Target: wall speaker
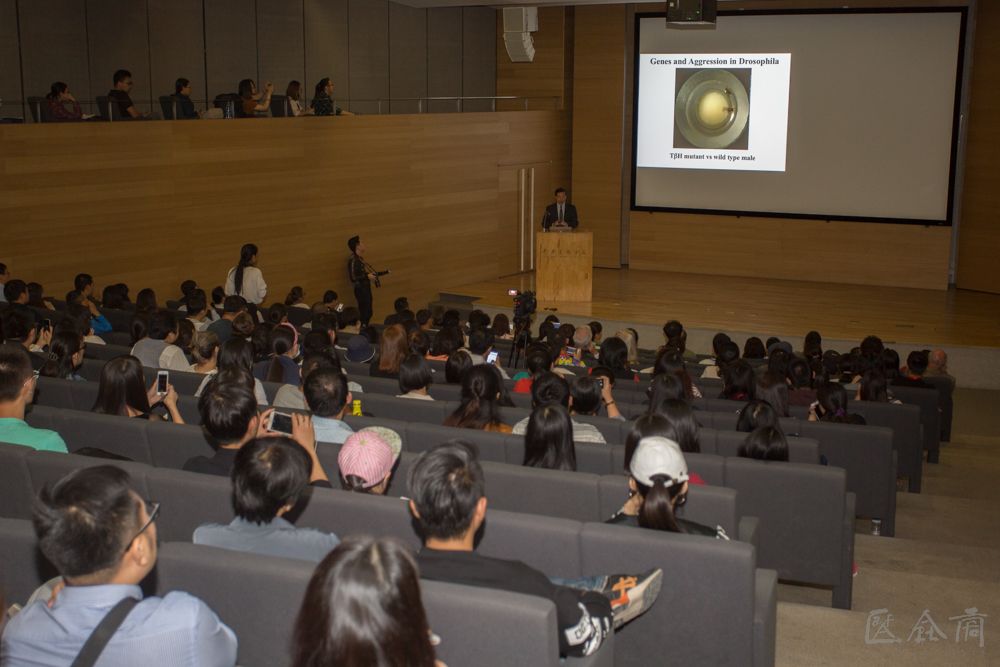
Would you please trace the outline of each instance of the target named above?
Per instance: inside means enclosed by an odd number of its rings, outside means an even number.
[[[512,62],[533,62],[535,54],[532,33],[538,30],[538,8],[505,7],[503,11],[504,41],[508,55]]]
[[[666,18],[668,26],[689,25],[712,25],[716,24],[717,0],[667,0]]]

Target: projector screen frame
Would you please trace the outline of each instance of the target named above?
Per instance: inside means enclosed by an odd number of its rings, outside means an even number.
[[[956,13],[960,16],[957,56],[946,214],[944,219],[933,219],[823,214],[757,210],[742,210],[636,205],[638,133],[641,26],[643,19],[666,19],[666,12],[635,12],[634,21],[632,101],[630,212],[661,212],[742,217],[860,222],[912,225],[931,227],[951,227],[954,223],[954,217],[963,96],[968,24],[968,6],[963,6],[934,7],[836,8],[791,9],[720,10],[717,17],[815,15],[881,14]]]

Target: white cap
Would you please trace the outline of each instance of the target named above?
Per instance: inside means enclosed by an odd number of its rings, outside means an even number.
[[[669,478],[667,486],[672,486],[689,480],[687,465],[679,445],[675,442],[664,437],[654,436],[644,438],[640,440],[633,454],[630,464],[630,471],[635,480],[645,486],[653,486],[653,477],[657,475],[663,475]]]

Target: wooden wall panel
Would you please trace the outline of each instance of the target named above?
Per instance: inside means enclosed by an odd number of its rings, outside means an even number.
[[[217,94],[237,92],[239,81],[246,78],[258,79],[257,58],[257,32],[254,0],[206,0],[204,5],[206,44],[206,67],[209,97],[214,98]]]
[[[349,57],[351,111],[365,113],[378,113],[377,100],[389,98],[389,70],[388,41],[389,37],[388,4],[387,0],[351,0],[349,7],[349,28],[351,37]],[[388,104],[382,110],[388,112]]]
[[[497,96],[529,97],[530,109],[563,109],[566,81],[565,73],[567,48],[566,41],[566,7],[541,7],[538,11],[539,30],[533,36],[536,53],[535,60],[530,63],[512,63],[507,53],[503,39],[502,13],[497,11],[496,26]],[[501,108],[523,108],[523,101],[503,102]]]
[[[290,2],[286,0],[256,0],[258,50],[257,48],[259,83],[269,81],[273,82],[275,94],[284,95],[288,84],[291,80],[303,81],[305,74],[305,61],[303,31],[304,25],[303,2]]]
[[[306,81],[302,82],[306,86],[307,98],[311,100],[317,82],[326,77],[332,77],[335,87],[334,97],[339,100],[350,97],[348,0],[304,0],[305,14],[305,51]]]
[[[427,93],[428,79],[428,53],[427,10],[408,7],[394,2],[389,4],[389,92],[391,97],[396,99],[425,97]],[[390,107],[390,113],[417,113],[420,108],[419,101],[393,101]]]
[[[624,5],[605,6],[580,6],[575,9],[574,31],[575,35],[573,98],[582,102],[573,112],[573,168],[571,197],[577,206],[583,227],[594,232],[594,266],[617,267],[621,266],[622,167],[624,134],[623,103],[626,50],[627,11]]]
[[[53,82],[60,81],[67,83],[70,91],[83,103],[90,95],[90,75],[87,48],[85,4],[76,0],[49,0],[45,2],[19,2],[22,67],[25,96],[43,96],[48,93]],[[102,79],[109,86],[112,72],[108,72]],[[86,111],[93,112],[93,107],[89,104],[84,107]],[[0,63],[0,66],[7,67],[8,63]]]
[[[129,70],[133,77],[133,87],[129,93],[137,109],[142,112],[152,111],[147,23],[146,4],[137,2],[121,2],[117,0],[87,0],[87,34],[91,76],[90,97],[104,96],[112,88],[114,72],[119,69]]]
[[[0,0],[0,63],[5,63],[0,69],[0,96],[6,108],[0,107],[0,117],[20,116],[22,92],[22,86],[20,66],[20,48],[17,24],[17,13],[16,0]]]
[[[1000,151],[1000,133],[997,128],[996,118],[1000,110],[1000,9],[997,3],[979,2],[976,20],[976,38],[973,57],[972,88],[962,215],[958,236],[956,285],[963,288],[1000,293],[1000,273],[997,269],[997,259],[1000,255],[1000,228],[997,224],[997,213],[1000,209],[1000,192],[998,188],[997,155]]]
[[[44,230],[49,243],[39,244],[36,234],[10,236],[0,248],[0,257],[18,277],[41,282],[51,294],[64,295],[77,271],[92,272],[99,286],[124,280],[133,290],[151,286],[161,299],[178,297],[180,280],[191,277],[207,288],[220,284],[244,242],[260,245],[260,264],[271,290],[268,302],[281,300],[292,285],[302,285],[312,300],[331,288],[353,301],[345,279],[346,239],[361,232],[376,265],[394,270],[376,296],[376,314],[384,316],[396,296],[407,295],[414,304],[432,299],[443,286],[499,277],[499,260],[495,248],[500,231],[497,209],[500,163],[544,162],[568,145],[568,124],[565,112],[512,112],[476,114],[365,116],[335,119],[288,119],[280,121],[184,122],[0,126],[0,220],[17,220],[27,228]],[[66,153],[89,156],[87,160],[64,161]],[[471,225],[469,211],[483,212]],[[52,248],[72,248],[72,252],[53,252]],[[568,165],[568,152],[558,162]]]
[[[150,78],[154,100],[159,96],[174,93],[176,78],[184,77],[191,81],[193,98],[199,100],[195,107],[204,108],[200,100],[209,100],[205,71],[204,27],[202,0],[148,0],[149,26]]]
[[[427,95],[430,97],[455,97],[463,95],[463,8],[435,8],[427,10],[427,30],[428,68]],[[427,108],[430,112],[455,112],[459,109],[454,102],[446,101],[430,101]],[[495,72],[495,57],[492,65]],[[495,79],[492,86],[495,90]],[[490,27],[492,33],[492,23]]]

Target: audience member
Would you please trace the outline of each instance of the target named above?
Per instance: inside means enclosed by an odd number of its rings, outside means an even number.
[[[220,319],[210,324],[207,329],[218,337],[220,344],[224,344],[233,336],[233,322],[239,314],[246,312],[246,300],[237,295],[229,295],[224,298],[223,312]]]
[[[227,296],[234,295],[241,296],[247,303],[256,306],[262,304],[267,294],[267,287],[261,271],[257,266],[258,256],[258,247],[250,242],[242,246],[238,263],[228,271],[224,289]]]
[[[429,364],[424,357],[418,354],[410,353],[400,365],[398,374],[399,380],[400,394],[396,397],[421,400],[435,400],[429,395],[428,390],[433,381],[433,375]]]
[[[187,359],[182,349],[174,344],[178,341],[179,326],[176,316],[172,311],[164,310],[158,310],[151,314],[148,326],[147,337],[141,339],[133,345],[130,354],[135,357],[146,367],[180,371],[190,371],[190,363]]]
[[[677,517],[675,511],[686,503],[690,476],[687,469],[687,464],[678,444],[659,435],[640,439],[629,464],[629,487],[631,495],[619,512],[606,523],[629,525],[656,530],[679,533],[688,533],[730,540],[720,525],[712,528]]]
[[[776,411],[780,417],[790,417],[789,408],[789,389],[785,374],[778,374],[777,372],[768,370],[759,378],[755,391],[756,397],[769,403]]]
[[[504,433],[511,433],[511,427],[501,421],[499,411],[499,400],[501,396],[501,381],[498,375],[486,364],[471,366],[462,376],[461,402],[455,411],[444,420],[444,425],[448,426]]]
[[[796,357],[789,362],[787,380],[789,386],[788,395],[788,406],[808,406],[814,401],[816,393],[812,386],[813,381],[812,372],[808,362],[804,359]]]
[[[286,87],[287,115],[295,117],[314,114],[314,110],[310,107],[304,106],[302,98],[301,87],[301,82],[295,80],[291,80]]]
[[[209,308],[206,296],[203,290],[197,289],[186,299],[186,304],[181,307],[187,314],[186,318],[192,325],[197,332],[201,332],[206,331],[213,322],[218,319],[213,310]]]
[[[109,104],[115,105],[119,116],[123,119],[142,119],[149,118],[151,114],[139,112],[130,97],[129,93],[133,86],[132,74],[128,70],[120,69],[113,74],[113,87],[107,94]],[[110,109],[101,109],[99,113],[113,115]]]
[[[127,286],[123,283],[116,283],[105,287],[102,294],[102,303],[105,308],[123,310],[129,309],[134,307],[129,298],[129,291]]]
[[[473,366],[471,357],[467,350],[463,349],[456,349],[447,358],[445,365],[445,381],[449,384],[462,384],[464,378],[467,373]]]
[[[59,331],[53,334],[49,348],[48,359],[40,370],[40,376],[79,381],[85,380],[76,372],[82,365],[85,352],[85,345],[83,337],[75,331]]]
[[[703,371],[702,378],[711,379],[722,378],[725,369],[739,361],[739,348],[736,343],[730,340],[721,341],[719,350],[716,354],[714,365],[710,366]]]
[[[573,435],[573,426],[569,413],[563,406],[557,404],[536,407],[529,418],[525,434],[523,466],[558,470],[576,471],[577,466]]]
[[[177,79],[175,83],[175,93],[171,96],[173,104],[173,115],[176,120],[193,119],[201,118],[201,114],[197,111],[191,98],[191,85],[189,80],[183,77]]]
[[[74,281],[74,289],[82,294],[86,300],[96,303],[96,300],[94,296],[94,279],[90,274],[84,273],[80,273],[75,276]]]
[[[653,376],[646,391],[648,399],[647,414],[659,414],[664,404],[668,401],[687,401],[683,383],[677,375],[668,373]]]
[[[910,352],[907,358],[907,364],[903,372],[891,382],[894,386],[898,386],[924,388],[933,389],[933,386],[923,380],[923,376],[929,365],[929,356],[930,352],[927,350],[915,350]]]
[[[369,363],[369,372],[372,377],[382,377],[394,379],[399,379],[400,365],[410,352],[408,340],[405,328],[400,324],[392,324],[384,329],[381,338],[378,355]]]
[[[780,416],[771,404],[763,400],[754,399],[746,403],[737,413],[736,431],[749,433],[758,428],[766,426],[780,428]]]
[[[366,666],[446,667],[435,656],[431,632],[421,599],[418,569],[409,548],[392,539],[359,536],[347,538],[319,564],[308,585],[296,622],[293,641],[292,667],[316,667],[321,665]]]
[[[948,354],[942,349],[935,349],[928,355],[928,365],[924,375],[927,376],[936,376],[953,377],[949,374],[948,363]]]
[[[495,339],[505,340],[509,340],[513,339],[513,328],[507,315],[503,313],[497,313],[494,317],[490,327],[490,331]]]
[[[155,291],[149,288],[143,288],[137,295],[135,306],[136,314],[142,313],[150,314],[159,309]]]
[[[220,349],[219,339],[213,332],[207,331],[195,333],[192,343],[192,356],[194,360],[190,367],[190,371],[201,374],[209,375],[216,374],[218,367],[218,360]]]
[[[533,343],[526,348],[525,355],[525,361],[527,372],[522,371],[515,374],[513,392],[518,393],[530,393],[535,377],[544,372],[552,371],[553,364],[550,349],[544,343]]]
[[[340,107],[335,105],[333,99],[334,85],[332,81],[329,77],[325,77],[316,84],[312,106],[313,111],[316,116],[330,116],[353,115],[349,112],[344,110]]]
[[[772,461],[789,461],[789,455],[787,441],[781,429],[773,426],[760,426],[749,433],[745,441],[738,449],[738,456],[752,459]]]
[[[338,464],[341,488],[345,490],[376,495],[385,495],[392,476],[394,467],[399,458],[401,450],[401,440],[395,432],[382,427],[369,427],[352,434],[347,438],[338,454]]]
[[[743,353],[743,359],[749,359],[762,360],[766,358],[768,353],[759,337],[753,336],[755,337],[749,337],[745,342]]]
[[[237,657],[237,637],[204,602],[184,592],[171,592],[163,597],[144,597],[140,584],[157,564],[157,528],[155,523],[160,505],[143,500],[133,488],[128,472],[114,466],[98,466],[76,470],[43,489],[35,506],[33,522],[40,552],[56,567],[65,585],[52,600],[39,599],[26,607],[5,627],[2,642],[3,665],[72,665],[97,628],[115,610],[128,614],[123,623],[111,633],[99,662],[103,665],[175,665],[215,667],[233,667]]]
[[[676,442],[683,453],[700,453],[700,426],[690,405],[682,400],[668,400],[661,404],[657,413],[651,413],[666,419],[666,429],[661,433],[655,433],[655,435],[662,435],[672,441]]]
[[[439,361],[446,361],[452,353],[464,347],[464,338],[457,327],[442,327],[435,335],[432,342],[431,347],[427,355],[428,360]]]
[[[659,569],[637,576],[597,577],[596,590],[583,590],[557,585],[543,574],[518,561],[507,561],[481,556],[475,553],[475,535],[486,519],[487,502],[483,471],[473,448],[462,441],[450,441],[421,454],[408,473],[408,484],[412,497],[409,506],[424,538],[424,545],[417,557],[422,578],[533,595],[552,600],[556,608],[560,655],[585,656],[595,653],[612,631],[650,608],[659,592],[663,573]]]
[[[863,426],[866,422],[862,415],[847,413],[848,401],[847,393],[844,387],[839,384],[828,382],[817,389],[817,401],[810,406],[808,420],[840,423],[859,424]]]
[[[255,439],[278,434],[270,433],[265,429],[272,409],[259,414],[257,401],[249,384],[249,372],[233,368],[221,372],[208,383],[199,399],[198,408],[203,428],[216,451],[212,457],[197,456],[188,460],[182,468],[187,471],[222,476],[230,476],[238,450]],[[305,441],[312,437],[311,429],[306,429],[301,420],[293,422]]]
[[[9,306],[2,314],[2,329],[5,342],[19,345],[29,353],[33,369],[40,369],[46,359],[44,352],[51,340],[52,328],[36,322],[35,313],[26,307],[16,306]]]
[[[305,379],[303,389],[308,407],[313,412],[312,421],[317,441],[338,444],[342,443],[355,431],[342,420],[352,405],[353,397],[348,388],[347,379],[341,371],[330,368],[320,368],[310,373]]]
[[[638,374],[630,367],[628,359],[628,349],[626,344],[621,338],[614,336],[604,341],[600,349],[600,361],[602,365],[610,369],[616,379],[632,380],[638,382],[639,378]]]
[[[752,367],[745,361],[739,360],[722,368],[723,389],[719,397],[725,399],[739,401],[745,401],[755,399],[756,379]]]
[[[193,532],[193,543],[254,554],[318,562],[339,544],[338,536],[309,528],[298,528],[283,517],[295,508],[308,485],[329,486],[326,476],[315,453],[315,442],[308,438],[308,417],[295,413],[292,421],[299,430],[295,438],[281,436],[257,437],[237,450],[231,473],[232,485],[232,501],[235,517],[229,524],[202,524]]]
[[[602,324],[598,321],[591,321],[587,326],[591,329],[592,337],[592,341],[596,348],[602,342],[602,335],[603,329]]]
[[[247,387],[254,395],[258,405],[268,405],[268,400],[261,381],[253,376],[253,350],[249,342],[241,338],[232,338],[220,346],[217,362],[218,374],[231,373],[245,374]],[[208,384],[215,376],[208,373],[195,393],[195,397],[200,397]]]
[[[533,408],[558,405],[569,411],[571,405],[571,400],[569,384],[565,379],[552,372],[547,371],[538,375],[534,380],[531,391]],[[603,434],[592,424],[572,420],[572,440],[578,442],[607,444]],[[515,424],[511,432],[515,435],[526,435],[530,417],[526,417]],[[615,407],[613,400],[610,408]]]
[[[298,331],[290,324],[273,327],[267,337],[268,343],[268,353],[265,359],[255,364],[254,369],[254,377],[263,381],[294,385],[298,385],[300,380],[300,369],[295,360],[299,355]]]
[[[18,279],[10,279],[4,285],[4,291],[5,301],[10,304],[25,305],[29,304],[29,296],[26,283],[22,280]]]
[[[51,299],[44,296],[44,287],[40,283],[34,282],[30,282],[26,284],[27,297],[27,305],[34,308],[48,310],[52,311],[56,310],[55,306]]]
[[[177,406],[178,397],[173,385],[168,383],[166,394],[158,393],[156,379],[147,389],[142,365],[135,356],[121,356],[107,362],[102,369],[99,381],[97,396],[92,412],[96,413],[151,420],[167,419],[153,413],[151,409],[161,404],[166,408],[170,421],[180,424],[184,423]]]
[[[242,79],[238,85],[238,92],[241,102],[242,117],[254,117],[260,115],[265,115],[270,109],[270,103],[274,87],[272,82],[265,82],[263,94],[258,92],[254,79]]]
[[[33,428],[24,421],[26,408],[33,402],[37,383],[37,377],[32,369],[31,357],[22,345],[4,344],[0,346],[0,442],[29,447],[40,451],[67,452],[66,444],[58,433],[48,430]]]

